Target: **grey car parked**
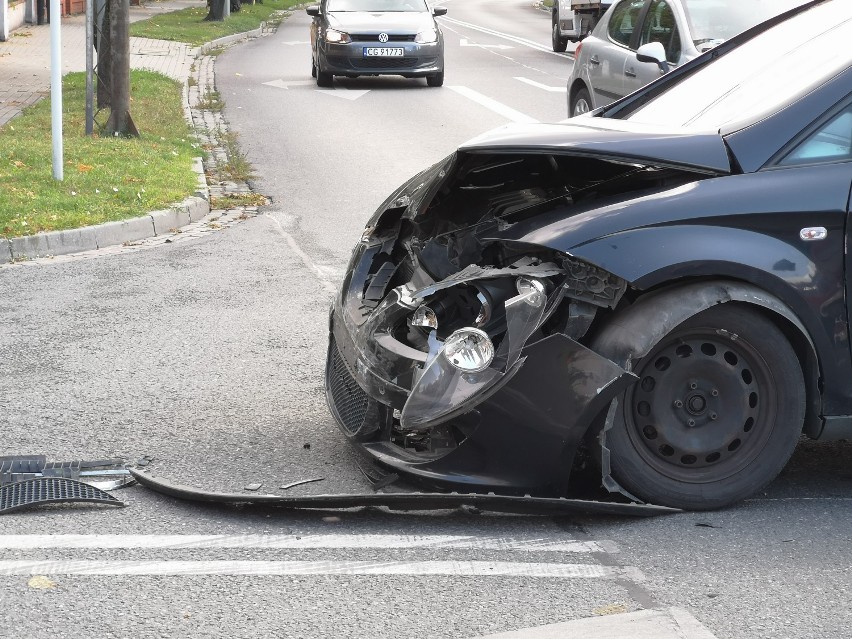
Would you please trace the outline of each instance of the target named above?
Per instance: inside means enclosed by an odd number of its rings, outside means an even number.
[[[574,66],[568,81],[568,116],[574,116],[608,104],[636,90],[664,74],[671,68],[694,58],[739,33],[789,9],[802,4],[804,0],[620,0],[612,5],[593,30],[576,48]]]
[[[425,0],[323,0],[320,4],[307,7],[306,12],[313,18],[310,30],[312,53],[312,75],[321,87],[332,87],[333,76],[357,77],[363,75],[401,75],[405,77],[425,77],[429,86],[440,87],[444,80],[444,46],[442,33],[434,18],[447,13],[446,7],[429,8]]]

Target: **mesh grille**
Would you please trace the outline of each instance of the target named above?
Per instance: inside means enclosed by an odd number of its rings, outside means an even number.
[[[0,487],[0,513],[8,512],[39,504],[73,502],[93,502],[121,506],[126,505],[111,495],[97,488],[79,481],[64,478],[52,477],[41,477],[7,485]]]
[[[364,58],[359,60],[355,63],[358,68],[373,69],[400,68],[412,67],[420,61],[418,58],[408,57],[372,57],[370,58]]]
[[[329,346],[330,354],[327,371],[327,389],[332,403],[342,425],[351,434],[356,434],[363,428],[370,402],[369,397],[360,387],[349,372],[344,363],[335,342],[332,340]]]

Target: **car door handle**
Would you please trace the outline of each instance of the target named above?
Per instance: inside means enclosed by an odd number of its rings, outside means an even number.
[[[627,77],[635,78],[636,77],[636,73],[633,67],[632,67],[625,69],[625,72],[624,72]]]
[[[589,60],[590,64],[599,65],[600,63],[599,59],[598,59],[597,55],[593,55]]]

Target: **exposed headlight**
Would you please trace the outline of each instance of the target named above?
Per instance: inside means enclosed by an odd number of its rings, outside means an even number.
[[[415,43],[432,43],[436,42],[438,38],[438,34],[436,29],[432,28],[419,32],[415,37]]]
[[[487,334],[482,330],[474,328],[464,328],[456,331],[446,339],[443,350],[444,356],[450,364],[461,371],[470,373],[482,371],[488,367],[494,358],[494,346]]]
[[[332,29],[327,29],[325,33],[325,38],[327,42],[339,44],[343,44],[351,42],[350,36],[346,33],[342,32]]]
[[[525,301],[532,306],[538,306],[544,301],[546,292],[544,283],[536,279],[525,277],[519,277],[516,282],[516,287],[519,294],[527,296]]]
[[[422,304],[415,312],[412,319],[412,326],[425,327],[434,329],[438,329],[438,321],[435,312],[430,308]]]

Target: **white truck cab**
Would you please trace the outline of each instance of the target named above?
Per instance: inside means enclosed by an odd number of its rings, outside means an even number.
[[[552,49],[556,52],[565,52],[569,41],[576,42],[580,40],[591,31],[600,17],[612,3],[611,1],[591,0],[554,0],[552,10]]]

